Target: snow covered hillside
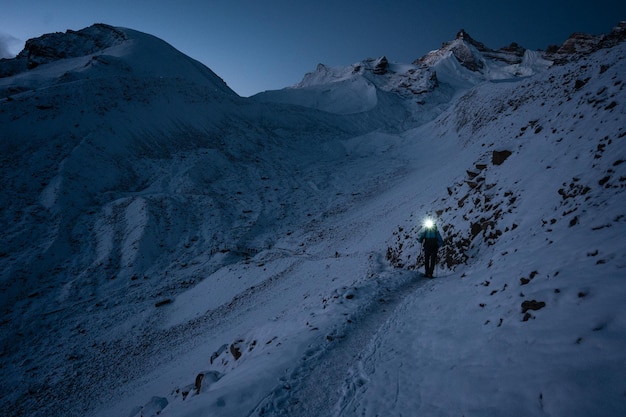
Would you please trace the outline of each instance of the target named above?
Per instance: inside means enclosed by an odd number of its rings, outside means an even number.
[[[626,46],[624,24],[602,38],[579,35],[544,53],[513,46],[495,52],[460,31],[457,38],[411,64],[390,63],[385,57],[344,68],[319,67],[296,86],[246,99],[237,96],[213,72],[152,36],[105,25],[33,39],[15,60],[0,60],[0,222],[0,356],[2,413],[13,416],[374,416],[378,415],[471,416],[618,416],[626,414],[626,245],[626,145]],[[420,276],[420,251],[416,239],[425,216],[435,217],[446,242],[434,281]]]

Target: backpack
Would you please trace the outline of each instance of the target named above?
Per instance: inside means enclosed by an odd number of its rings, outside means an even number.
[[[436,227],[431,228],[433,229],[427,229],[424,234],[424,249],[430,251],[435,251],[439,249],[439,243],[438,239],[437,234],[438,233]]]
[[[428,237],[424,239],[424,249],[429,251],[434,250],[438,250],[439,248],[439,243],[437,238],[435,237]]]

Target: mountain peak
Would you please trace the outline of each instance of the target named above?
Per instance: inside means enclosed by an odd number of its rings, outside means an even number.
[[[461,65],[472,71],[478,71],[484,67],[484,64],[481,59],[480,55],[474,53],[473,49],[470,45],[480,52],[487,50],[482,43],[476,41],[462,29],[457,33],[455,41],[450,42],[449,45],[450,49]]]
[[[464,41],[472,45],[478,49],[480,51],[485,51],[490,50],[482,43],[476,40],[469,35],[464,29],[460,29],[457,33],[455,39],[458,40]]]
[[[166,42],[151,35],[130,29],[99,23],[77,31],[70,30],[48,34],[27,41],[24,48],[15,58],[0,60],[0,78],[5,78],[4,85],[12,84],[12,90],[29,90],[49,82],[64,82],[93,77],[129,75],[159,79],[165,77],[179,78],[191,83],[209,85],[216,91],[229,94],[235,94],[219,77],[203,64],[181,53]],[[39,75],[35,77],[26,75],[32,71]],[[9,81],[14,76],[18,78]],[[0,90],[0,97],[4,94]]]
[[[15,58],[0,60],[0,78],[9,77],[42,65],[65,59],[90,55],[119,44],[127,40],[126,34],[120,29],[104,24],[99,23],[77,31],[68,30],[64,33],[58,32],[47,34],[27,40],[24,48]]]
[[[495,50],[488,47],[483,43],[475,39],[464,29],[460,29],[457,33],[454,40],[443,43],[440,49],[433,51],[413,62],[417,65],[431,65],[433,60],[437,60],[448,52],[451,52],[461,65],[473,72],[481,71],[484,67],[483,58],[486,58],[503,62],[509,65],[518,64],[522,61],[526,49],[514,42],[508,46]]]
[[[104,24],[95,24],[91,26],[78,31],[68,30],[64,33],[59,32],[44,35],[40,37],[31,39],[26,42],[24,50],[16,57],[19,59],[25,59],[27,68],[31,69],[41,65],[61,59],[78,57],[91,54],[119,44],[128,38],[120,29]]]

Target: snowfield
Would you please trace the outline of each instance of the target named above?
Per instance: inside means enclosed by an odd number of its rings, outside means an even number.
[[[626,42],[574,56],[556,65],[534,50],[513,63],[494,60],[460,38],[412,65],[370,59],[342,69],[320,66],[299,85],[246,99],[238,97],[213,72],[154,37],[127,29],[96,25],[80,33],[42,39],[43,43],[66,54],[26,70],[26,57],[0,62],[0,190],[2,234],[0,241],[0,396],[6,416],[175,417],[224,416],[626,416],[626,145]],[[425,279],[417,236],[427,215],[435,218],[445,241],[434,279]],[[478,73],[459,63],[455,47],[484,64]]]

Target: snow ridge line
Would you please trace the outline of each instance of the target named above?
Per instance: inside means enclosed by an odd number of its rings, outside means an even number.
[[[377,331],[387,320],[404,300],[418,289],[430,282],[416,277],[417,271],[393,269],[386,265],[380,256],[374,262],[376,267],[368,275],[369,280],[360,282],[363,286],[354,288],[367,295],[343,322],[336,325],[333,331],[305,352],[297,365],[257,406],[248,416],[280,417],[297,415],[301,417],[310,417],[324,415],[330,416],[345,400],[345,386],[351,378],[350,369],[360,362],[367,347]]]

